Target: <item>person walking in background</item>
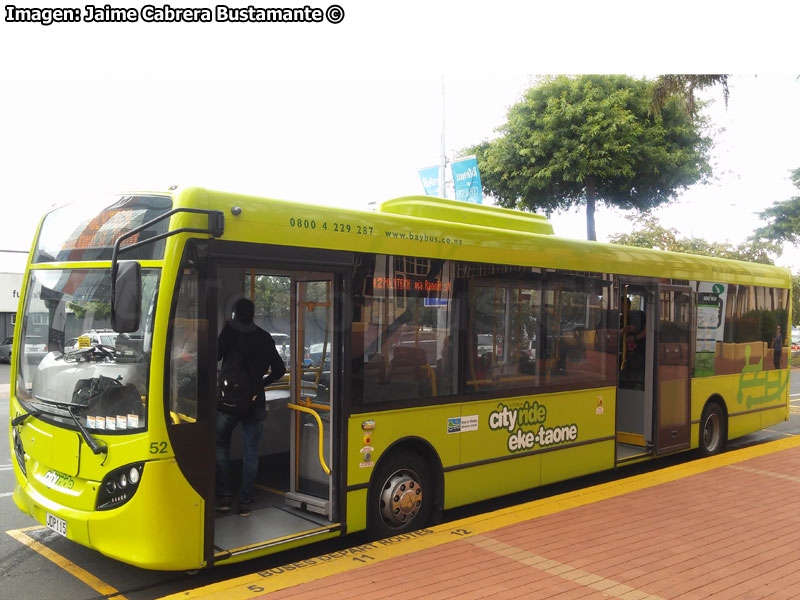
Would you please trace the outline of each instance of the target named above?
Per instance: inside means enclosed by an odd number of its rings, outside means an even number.
[[[781,369],[781,357],[783,344],[782,331],[781,327],[779,324],[776,329],[775,335],[772,341],[774,369]]]
[[[225,323],[218,340],[218,360],[222,360],[220,371],[220,396],[218,400],[216,431],[216,509],[223,512],[231,510],[232,499],[229,451],[231,436],[237,424],[241,422],[243,443],[243,469],[238,501],[239,516],[249,516],[253,500],[255,479],[258,471],[258,447],[266,412],[264,388],[284,375],[285,365],[278,352],[272,336],[253,322],[255,309],[252,301],[243,297],[235,303],[233,319]]]

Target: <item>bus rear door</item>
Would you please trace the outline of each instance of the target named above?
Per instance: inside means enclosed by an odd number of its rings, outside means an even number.
[[[657,364],[655,402],[655,444],[656,454],[665,454],[690,447],[690,411],[692,341],[692,288],[675,286],[659,285],[659,315],[656,356]]]

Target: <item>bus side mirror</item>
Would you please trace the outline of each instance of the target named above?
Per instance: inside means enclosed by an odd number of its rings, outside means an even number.
[[[113,330],[119,333],[132,333],[139,329],[142,290],[141,275],[141,267],[138,261],[119,261],[112,282],[112,294],[111,321]]]

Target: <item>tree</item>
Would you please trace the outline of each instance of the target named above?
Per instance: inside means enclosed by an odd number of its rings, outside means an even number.
[[[792,326],[800,325],[800,276],[796,275],[792,275]]]
[[[68,303],[68,307],[79,319],[83,320],[87,313],[92,315],[94,320],[109,319],[111,314],[111,306],[110,302],[91,301],[86,301],[82,302],[72,302]]]
[[[708,256],[768,264],[774,264],[772,255],[780,255],[781,251],[779,244],[752,237],[745,242],[735,245],[730,242],[710,242],[702,238],[693,238],[679,237],[678,231],[673,228],[664,228],[651,214],[627,217],[632,223],[633,232],[616,234],[609,238],[611,243]]]
[[[728,75],[720,74],[716,75],[710,74],[670,74],[661,75],[657,78],[653,87],[653,95],[651,107],[658,114],[670,98],[677,97],[682,101],[684,108],[691,118],[696,119],[698,112],[698,106],[695,95],[695,91],[716,85],[721,85],[724,101],[727,108],[729,98]]]
[[[255,276],[255,303],[259,315],[267,315],[272,318],[288,320],[290,316],[291,297],[290,277],[281,276],[259,275]],[[249,298],[251,293],[250,286],[251,278],[245,278],[245,295]]]
[[[776,202],[764,211],[759,213],[759,217],[767,221],[767,225],[756,230],[754,236],[775,242],[786,242],[797,244],[800,240],[800,196],[794,196],[787,200]],[[791,171],[791,179],[796,188],[800,189],[800,168]]]
[[[776,202],[764,211],[759,213],[759,217],[767,221],[767,225],[756,230],[753,237],[763,243],[771,243],[778,245],[783,242],[788,242],[794,244],[800,243],[800,194],[786,200]],[[793,275],[792,282],[792,325],[800,324],[800,276]],[[791,179],[794,186],[800,189],[800,167],[791,171]]]
[[[653,82],[624,76],[585,75],[577,77],[547,77],[527,91],[523,99],[509,110],[506,124],[499,129],[501,137],[464,150],[476,155],[485,192],[495,197],[501,206],[543,211],[547,214],[576,205],[586,205],[588,239],[596,240],[595,211],[598,203],[625,209],[647,210],[673,199],[679,191],[709,176],[711,172],[708,157],[711,140],[702,134],[703,120],[693,121],[676,98],[666,99],[659,113],[652,111]]]

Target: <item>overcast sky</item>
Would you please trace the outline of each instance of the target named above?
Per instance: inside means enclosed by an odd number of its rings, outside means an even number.
[[[709,111],[716,128],[715,183],[692,188],[674,204],[657,212],[665,225],[712,240],[743,241],[759,223],[753,213],[799,192],[789,183],[789,171],[800,166],[800,83],[794,32],[800,9],[762,2],[758,14],[738,13],[724,2],[673,2],[669,14],[641,12],[641,2],[565,2],[543,9],[538,2],[522,10],[517,2],[420,2],[389,3],[339,0],[346,14],[342,23],[266,24],[63,23],[46,26],[0,21],[0,166],[4,211],[0,249],[28,249],[39,217],[49,206],[101,193],[135,189],[165,189],[172,184],[193,185],[293,200],[366,208],[369,203],[422,192],[417,169],[438,162],[442,129],[442,72],[445,76],[445,145],[448,156],[491,136],[537,73],[614,72],[733,72],[728,110],[716,91]],[[583,211],[552,217],[557,234],[585,239]],[[596,220],[599,240],[628,229],[622,216],[601,209]],[[798,253],[788,251],[784,261],[800,272]],[[112,6],[142,7],[131,2]]]

